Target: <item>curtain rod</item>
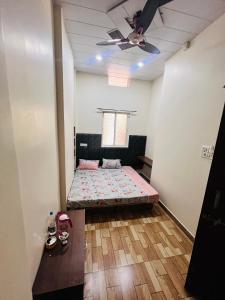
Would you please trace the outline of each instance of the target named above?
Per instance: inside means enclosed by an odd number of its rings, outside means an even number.
[[[98,108],[97,109],[99,113],[109,112],[120,113],[129,114],[133,114],[137,113],[137,111],[125,110],[110,109]]]

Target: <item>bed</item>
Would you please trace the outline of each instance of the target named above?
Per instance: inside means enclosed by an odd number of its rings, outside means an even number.
[[[123,205],[130,205],[148,203],[153,204],[159,200],[158,192],[149,184],[132,168],[128,166],[124,166],[119,169],[107,169],[99,168],[96,170],[76,170],[71,189],[69,194],[67,203],[68,209],[89,208],[118,206]]]

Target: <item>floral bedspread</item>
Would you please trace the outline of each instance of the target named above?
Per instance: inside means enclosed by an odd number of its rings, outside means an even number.
[[[150,191],[145,189],[139,184],[140,180],[143,180],[131,167],[123,167],[119,169],[104,169],[100,168],[97,170],[76,170],[71,189],[68,198],[68,208],[94,207],[99,206],[107,206],[120,205],[144,203],[152,203],[158,200],[158,194],[152,187]],[[138,181],[131,175],[139,176]],[[133,171],[136,175],[132,173]]]

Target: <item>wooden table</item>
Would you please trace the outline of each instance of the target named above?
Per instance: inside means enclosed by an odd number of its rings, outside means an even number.
[[[145,156],[137,156],[137,159],[141,162],[142,166],[143,167],[139,170],[139,174],[143,176],[148,182],[150,182],[152,166],[153,162],[153,160]]]
[[[70,235],[68,245],[62,247],[59,241],[56,247],[51,250],[44,250],[43,254],[33,287],[33,299],[38,300],[56,300],[60,299],[73,300],[83,299],[84,271],[85,249],[85,209],[68,212],[73,224],[73,226],[70,231]]]

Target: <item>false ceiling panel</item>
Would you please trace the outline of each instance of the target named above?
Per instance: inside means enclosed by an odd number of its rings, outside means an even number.
[[[146,2],[145,0],[129,0],[125,1],[119,0],[56,0],[63,8],[66,29],[73,50],[75,61],[75,67],[77,70],[100,74],[108,74],[109,70],[116,70],[117,74],[127,74],[132,78],[136,78],[146,80],[153,80],[163,72],[164,68],[164,64],[167,59],[183,47],[186,42],[191,40],[211,23],[225,12],[225,0],[174,0],[159,8],[155,17],[151,25],[148,29],[145,34],[147,40],[160,49],[161,53],[159,56],[149,54],[136,47],[123,51],[118,46],[96,46],[96,43],[110,38],[107,31],[117,28],[126,36],[132,31],[130,27],[124,18],[131,17],[139,10],[143,9]]]

